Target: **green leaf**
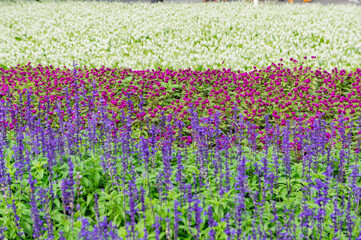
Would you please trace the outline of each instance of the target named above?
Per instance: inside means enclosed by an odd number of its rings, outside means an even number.
[[[88,194],[87,197],[87,205],[88,207],[90,203],[93,199],[93,194]]]
[[[32,230],[33,228],[31,224],[27,222],[24,221],[20,223],[21,228],[25,230],[23,231],[28,234],[32,233]]]
[[[58,209],[59,208],[62,206],[60,206],[60,202],[58,198],[57,197],[54,201],[54,203]]]
[[[94,177],[94,185],[97,186],[99,185],[100,180],[100,176],[99,172],[95,172]]]
[[[38,178],[41,179],[43,178],[44,173],[44,169],[40,169],[37,173],[38,173]]]

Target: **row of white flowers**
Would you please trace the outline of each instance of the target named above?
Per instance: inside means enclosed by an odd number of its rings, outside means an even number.
[[[301,60],[303,56],[318,56],[312,63],[314,67],[320,67],[330,70],[335,67],[351,70],[361,66],[361,25],[359,21],[361,14],[361,7],[308,4],[301,5],[279,4],[263,4],[256,7],[248,3],[236,2],[203,4],[205,3],[187,4],[155,4],[143,3],[133,4],[98,2],[69,2],[26,3],[17,4],[4,2],[0,4],[1,17],[0,22],[0,66],[11,66],[28,63],[71,67],[73,60],[88,67],[129,67],[133,69],[156,69],[156,67],[178,69],[190,68],[203,71],[208,68],[231,68],[235,70],[248,70],[255,66],[266,66],[273,62],[279,62],[280,57],[286,60],[292,57]]]

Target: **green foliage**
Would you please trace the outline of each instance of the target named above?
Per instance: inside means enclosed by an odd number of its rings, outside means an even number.
[[[75,172],[80,178],[81,192],[76,194],[75,202],[81,207],[75,212],[73,225],[69,220],[69,216],[65,214],[63,209],[60,188],[60,180],[66,178],[69,170],[65,161],[62,165],[58,158],[58,164],[53,167],[53,174],[55,183],[54,188],[57,197],[52,202],[50,210],[57,236],[63,230],[67,239],[76,239],[76,233],[81,229],[80,217],[87,217],[91,223],[95,224],[94,197],[95,192],[99,197],[98,204],[101,219],[105,216],[117,226],[122,237],[126,234],[124,226],[126,221],[130,222],[129,210],[129,197],[124,191],[129,187],[128,183],[134,177],[127,173],[124,176],[121,161],[116,161],[116,167],[119,177],[124,177],[126,186],[122,185],[122,181],[113,180],[109,171],[104,171],[101,166],[101,157],[104,149],[100,145],[91,150],[84,149],[75,156],[63,156],[62,160],[71,158],[75,164]],[[252,219],[267,232],[272,233],[275,228],[273,217],[272,202],[274,202],[281,224],[288,220],[288,214],[282,214],[285,208],[295,210],[294,215],[300,214],[304,196],[301,189],[308,185],[304,178],[304,168],[302,163],[296,163],[295,159],[291,156],[293,163],[290,177],[285,174],[285,167],[282,162],[283,156],[274,146],[270,148],[267,156],[262,152],[254,152],[244,145],[242,154],[246,161],[246,174],[248,178],[248,192],[246,196],[244,219],[241,225],[245,233],[252,233]],[[198,185],[198,196],[202,196],[203,208],[212,206],[215,220],[220,224],[215,228],[217,235],[217,239],[226,239],[224,232],[226,225],[222,220],[228,212],[232,212],[236,206],[236,196],[239,191],[235,189],[237,170],[240,158],[238,151],[231,149],[227,152],[222,152],[218,158],[212,152],[207,166],[208,174],[203,180],[207,183],[203,187]],[[184,194],[176,184],[167,194],[166,200],[161,200],[166,192],[161,192],[156,180],[158,174],[164,170],[162,155],[158,152],[154,157],[154,165],[147,171],[138,153],[131,154],[129,161],[134,167],[137,188],[142,186],[145,190],[146,220],[143,222],[143,212],[136,216],[136,228],[142,238],[144,223],[150,235],[150,240],[155,236],[151,226],[155,223],[155,214],[163,218],[170,217],[172,225],[174,200],[183,201]],[[6,232],[6,239],[14,239],[18,231],[15,225],[14,214],[8,206],[14,200],[20,220],[20,226],[25,235],[24,239],[28,239],[32,232],[31,226],[29,184],[26,180],[29,173],[25,172],[22,180],[15,180],[11,186],[12,196],[2,195],[0,205],[0,222],[10,230]],[[203,171],[197,163],[197,149],[190,148],[183,159],[185,184],[196,184]],[[49,187],[49,173],[47,169],[48,159],[41,154],[31,159],[31,174],[37,180],[36,187]],[[261,194],[257,196],[252,194],[267,187],[262,180],[264,176],[255,174],[255,164],[262,168],[262,161],[263,157],[267,157],[269,172],[277,175],[277,182],[272,195],[268,190],[265,196]],[[219,161],[224,164],[227,159],[231,172],[230,182],[231,190],[222,195],[219,194],[220,187],[221,173],[215,174],[214,161]],[[186,203],[180,209],[182,218],[179,235],[181,239],[192,239],[192,234],[196,234],[194,215],[189,223],[187,217],[189,210]],[[349,197],[350,188],[343,183],[331,182],[329,195],[332,199],[343,195]],[[325,156],[321,154],[318,159],[319,163],[317,171],[309,170],[311,183],[317,179],[325,180],[324,172],[326,171]],[[15,179],[13,155],[13,151],[9,149],[4,149],[6,165],[11,178]],[[206,239],[209,233],[206,216],[202,216],[201,232],[200,239]],[[309,206],[315,210],[319,208],[312,198],[317,196],[315,191],[306,202]],[[329,202],[325,207],[327,214],[333,212],[333,203]],[[329,228],[324,228],[324,236],[333,236],[333,230]],[[308,232],[308,237],[317,237],[317,230],[314,228]],[[332,151],[332,157],[336,160],[341,150],[336,149]],[[265,202],[263,209],[257,209],[256,203]],[[331,225],[332,219],[326,218],[324,226]],[[280,164],[276,173],[274,158]],[[161,221],[162,230],[166,230],[166,223]],[[173,161],[172,167],[175,172],[176,165]],[[348,170],[344,173],[348,176],[352,173]],[[120,152],[117,159],[123,159]],[[160,239],[165,239],[164,231]],[[262,210],[262,219],[258,214]],[[295,224],[301,224],[297,218]],[[176,176],[172,176],[173,183]],[[137,208],[142,208],[139,203]],[[149,184],[147,177],[149,173]]]

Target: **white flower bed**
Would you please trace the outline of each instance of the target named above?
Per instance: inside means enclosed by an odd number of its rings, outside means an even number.
[[[322,67],[329,70],[335,67],[351,70],[361,66],[361,24],[357,20],[361,15],[361,8],[352,6],[291,5],[287,4],[277,5],[263,4],[257,7],[247,3],[235,2],[231,3],[189,4],[133,4],[94,2],[69,2],[31,3],[14,4],[3,2],[0,6],[1,17],[0,22],[0,66],[12,66],[29,63],[71,67],[74,59],[79,64],[91,67],[129,67],[135,69],[154,69],[158,67],[178,69],[189,68],[204,70],[208,68],[231,68],[235,70],[248,70],[254,66],[266,66],[273,62],[278,62],[280,58],[287,59],[291,57],[301,60],[303,56],[318,56],[314,63],[314,67]]]

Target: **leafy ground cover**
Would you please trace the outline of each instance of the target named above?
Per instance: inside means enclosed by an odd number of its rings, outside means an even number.
[[[58,129],[52,128],[48,122],[35,121],[34,115],[27,111],[24,122],[16,122],[13,130],[1,135],[0,176],[2,191],[0,207],[1,237],[7,239],[184,239],[269,239],[359,239],[360,220],[359,144],[356,152],[350,149],[351,134],[346,134],[343,118],[337,136],[329,140],[325,120],[316,120],[312,129],[303,125],[301,121],[291,125],[288,119],[285,128],[270,124],[266,115],[266,132],[275,131],[273,135],[267,134],[264,151],[257,151],[256,126],[243,118],[235,119],[240,131],[225,137],[218,127],[220,122],[219,115],[215,114],[211,119],[217,128],[212,130],[207,123],[202,122],[194,111],[190,110],[193,135],[195,140],[193,146],[176,146],[171,123],[167,118],[157,127],[152,125],[149,138],[133,139],[131,129],[131,117],[122,114],[127,131],[113,133],[115,128],[103,107],[99,112],[92,112],[93,120],[82,131],[77,116],[61,123]],[[3,101],[0,115],[9,117],[12,112],[7,110]],[[292,142],[299,143],[298,148],[301,153],[301,159],[292,149]],[[156,138],[161,131],[167,135],[163,138]],[[97,118],[104,124],[97,128]],[[353,127],[359,128],[361,118]],[[175,123],[184,128],[182,120]],[[232,137],[237,139],[230,144]],[[214,142],[216,147],[209,148]],[[21,110],[14,113],[21,115]]]

